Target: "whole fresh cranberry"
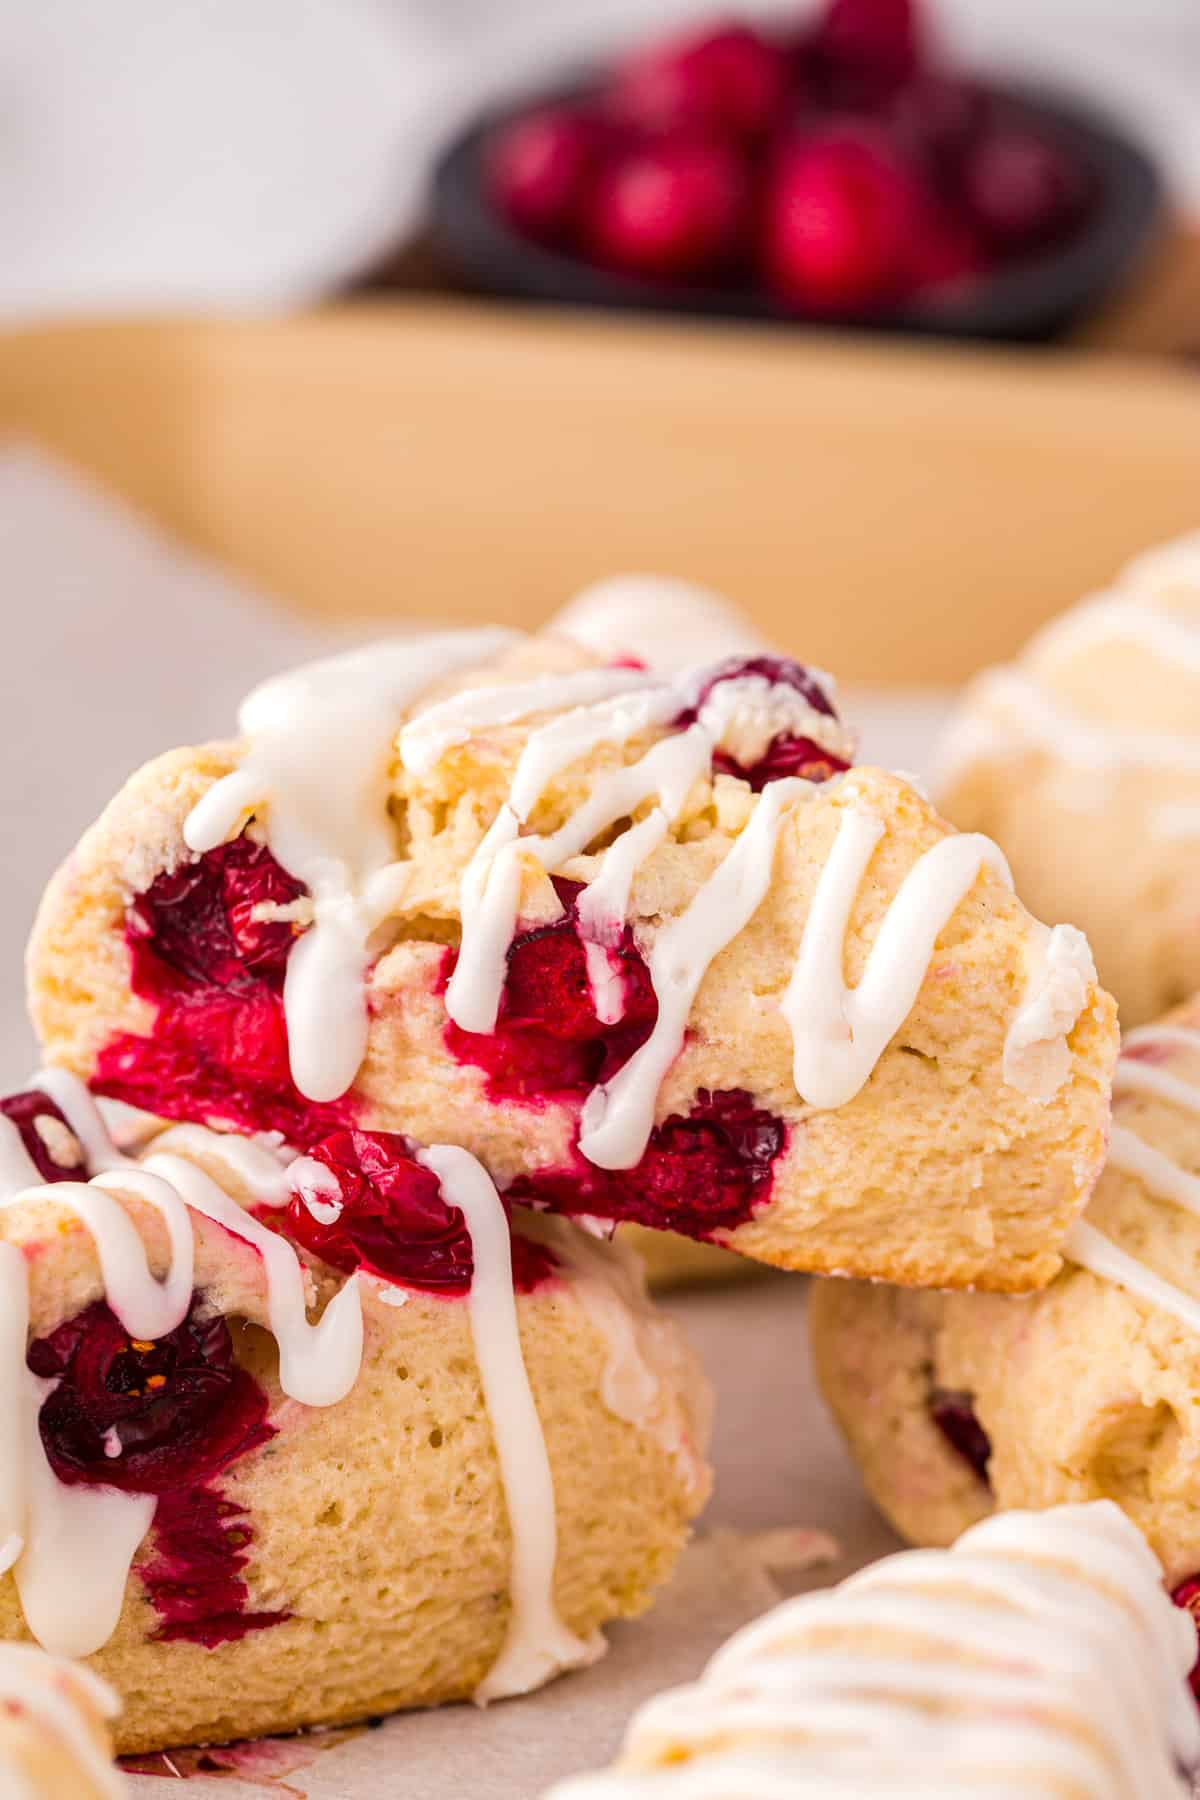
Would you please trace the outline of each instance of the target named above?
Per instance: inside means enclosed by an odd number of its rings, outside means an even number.
[[[560,242],[569,237],[582,213],[584,202],[604,147],[605,136],[599,119],[566,106],[532,111],[500,129],[486,152],[485,173],[490,193],[502,212],[518,229],[541,241]]]
[[[935,177],[952,181],[963,156],[988,125],[992,110],[991,96],[978,82],[927,69],[902,85],[890,98],[880,120],[899,150],[915,161],[924,163]]]
[[[738,153],[720,142],[663,140],[631,148],[611,160],[597,178],[586,213],[582,239],[585,252],[595,263],[615,271],[655,279],[684,279],[717,274],[729,266],[745,239],[749,206],[747,173]]]
[[[25,1151],[45,1183],[86,1179],[87,1171],[83,1164],[82,1150],[62,1110],[46,1095],[35,1089],[0,1098],[0,1114],[15,1125]]]
[[[1018,121],[993,125],[968,149],[961,166],[961,189],[964,202],[980,230],[1000,254],[1015,255],[1041,247],[1069,233],[1088,205],[1089,183],[1085,170],[1064,148],[1030,125]]]
[[[978,278],[988,264],[978,233],[967,218],[955,208],[939,202],[924,208],[917,231],[909,247],[908,282],[915,293],[959,290]]]
[[[909,249],[923,209],[924,193],[917,176],[879,136],[843,128],[831,128],[793,138],[781,151],[768,178],[761,226],[760,259],[763,276],[771,292],[786,304],[831,314],[859,314],[897,299],[906,286]]]
[[[830,0],[815,30],[812,48],[824,69],[826,85],[832,99],[841,104],[870,104],[884,99],[915,73],[922,60],[918,10],[914,0]]]
[[[970,1466],[981,1481],[989,1482],[988,1472],[992,1449],[989,1437],[978,1419],[970,1394],[955,1390],[935,1389],[929,1401],[930,1413],[934,1423],[950,1445]]]
[[[1192,1576],[1176,1586],[1171,1593],[1171,1598],[1175,1605],[1190,1614],[1200,1630],[1200,1577]],[[1200,1642],[1198,1642],[1198,1656],[1190,1675],[1190,1683],[1194,1697],[1200,1702]]]
[[[298,1193],[288,1208],[288,1232],[317,1257],[346,1273],[360,1268],[397,1283],[451,1296],[467,1294],[473,1278],[472,1242],[461,1210],[445,1203],[438,1177],[416,1160],[414,1144],[400,1134],[342,1129],[317,1144],[309,1156],[332,1174],[338,1198],[319,1193],[320,1217]],[[518,1235],[512,1239],[513,1277],[518,1291],[527,1291],[552,1274],[555,1263],[550,1251]]]
[[[618,67],[607,92],[610,107],[615,116],[651,133],[719,135],[724,133],[745,140],[761,138],[771,129],[789,96],[789,66],[784,51],[746,23],[730,22],[672,40],[631,56]]]
[[[40,1410],[39,1427],[46,1454],[58,1478],[66,1483],[96,1483],[154,1495],[205,1481],[240,1456],[275,1435],[267,1423],[268,1397],[235,1361],[228,1323],[219,1315],[204,1317],[195,1298],[186,1320],[171,1333],[156,1341],[132,1339],[105,1303],[97,1302],[29,1348],[27,1361],[33,1373],[57,1383]]]

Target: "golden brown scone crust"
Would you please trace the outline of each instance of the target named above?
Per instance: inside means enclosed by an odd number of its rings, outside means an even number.
[[[830,1282],[812,1295],[812,1335],[821,1386],[877,1503],[902,1534],[916,1543],[942,1545],[994,1507],[1038,1507],[1110,1497],[1145,1531],[1172,1584],[1200,1570],[1200,1337],[1176,1317],[1071,1264],[1044,1293],[1022,1298],[903,1292],[880,1286]],[[1200,1218],[1150,1193],[1136,1177],[1110,1166],[1100,1179],[1087,1220],[1184,1293],[1200,1299]],[[1113,1117],[1192,1175],[1200,1175],[1200,1116],[1162,1098],[1119,1092]],[[991,1443],[990,1492],[929,1419],[928,1400],[934,1388],[968,1394]],[[1200,1083],[1200,1053],[1175,1046],[1159,1065],[1192,1084]],[[1200,1002],[1169,1015],[1163,1023],[1200,1028]]]
[[[1084,750],[1078,760],[1037,739],[1033,698],[1010,694],[1007,671],[987,671],[968,686],[948,739],[946,772],[937,796],[943,812],[959,829],[981,831],[996,839],[1010,860],[1018,890],[1036,916],[1068,919],[1087,932],[1102,981],[1116,996],[1125,1028],[1153,1019],[1200,989],[1200,936],[1194,925],[1200,905],[1200,862],[1196,854],[1196,821],[1200,814],[1200,688],[1195,661],[1155,652],[1120,630],[1092,639],[1064,635],[1081,615],[1070,612],[1029,644],[1011,671],[1058,714],[1067,729],[1101,734],[1096,758]],[[1128,573],[1109,597],[1137,610],[1159,611],[1200,633],[1200,542],[1191,581],[1172,583],[1164,574],[1133,584]],[[1122,757],[1118,735],[1126,733],[1175,737],[1182,753],[1140,766]]]
[[[250,1247],[195,1214],[196,1289],[229,1320],[237,1358],[267,1392],[276,1437],[237,1460],[216,1478],[221,1494],[245,1510],[252,1533],[246,1611],[288,1611],[291,1619],[211,1649],[187,1641],[154,1641],[159,1621],[137,1574],[153,1550],[153,1532],[138,1551],[118,1627],[108,1644],[86,1662],[116,1688],[124,1705],[115,1736],[121,1753],[249,1737],[470,1697],[495,1660],[507,1625],[511,1537],[489,1414],[481,1388],[466,1302],[408,1290],[403,1306],[384,1303],[374,1282],[364,1286],[365,1349],[359,1378],[347,1398],[329,1408],[306,1407],[282,1394],[260,1259]],[[655,1322],[657,1390],[647,1415],[634,1423],[610,1409],[612,1345],[573,1277],[566,1272],[516,1299],[522,1348],[554,1478],[558,1534],[555,1597],[562,1622],[584,1639],[610,1620],[642,1613],[670,1571],[706,1494],[707,1389],[684,1343],[666,1319]],[[94,1243],[88,1229],[54,1200],[53,1187],[0,1215],[2,1237],[25,1249],[30,1273],[31,1333],[41,1337],[104,1294]],[[161,1217],[133,1194],[121,1195],[158,1276],[167,1269],[167,1246]],[[0,1639],[27,1636],[13,1580],[0,1580]],[[327,1301],[342,1279],[311,1262],[314,1302]],[[226,1172],[221,1184],[244,1199]]]
[[[1069,1035],[1070,1075],[1045,1103],[1006,1083],[1002,1068],[1005,1037],[1030,977],[1032,921],[1018,899],[985,870],[942,931],[915,1004],[860,1093],[839,1109],[819,1112],[801,1104],[793,1084],[791,1035],[780,1009],[816,884],[847,806],[870,807],[887,825],[850,918],[844,973],[856,983],[883,916],[907,871],[949,828],[905,780],[869,767],[823,787],[789,815],[779,838],[771,890],[746,929],[711,964],[692,1009],[687,1042],[660,1087],[657,1120],[688,1109],[698,1089],[742,1088],[789,1125],[789,1145],[774,1164],[770,1197],[746,1223],[714,1235],[742,1253],[783,1267],[1008,1291],[1043,1285],[1059,1268],[1058,1244],[1086,1200],[1102,1158],[1116,1036],[1113,1002],[1094,987]],[[426,779],[394,770],[395,808],[413,862],[405,896],[370,980],[371,1035],[354,1094],[362,1123],[468,1147],[503,1185],[523,1171],[569,1163],[577,1108],[488,1103],[482,1072],[447,1052],[440,974],[459,929],[459,887],[465,863],[503,800],[529,724],[487,730],[446,755]],[[181,827],[194,802],[237,763],[236,745],[171,752],[134,776],[49,885],[29,949],[31,1013],[50,1060],[91,1078],[100,1049],[117,1032],[148,1032],[153,1010],[131,992],[123,922],[129,898],[186,856]],[[643,952],[719,864],[749,816],[754,799],[745,783],[721,776],[697,783],[683,820],[635,878],[630,919]],[[533,821],[548,830],[575,806],[614,750],[556,781]],[[521,909],[531,921],[558,916],[548,877],[528,870]],[[552,653],[535,644],[510,663],[506,675],[526,674]],[[586,880],[597,858],[583,855],[567,871]]]
[[[94,1685],[74,1665],[24,1646],[0,1646],[0,1792],[9,1797],[8,1779],[15,1776],[14,1800],[109,1800],[98,1781],[60,1730],[39,1709],[28,1704],[22,1689],[29,1680],[70,1708],[97,1757],[108,1763],[113,1754],[108,1706],[102,1706]],[[20,1655],[12,1665],[7,1660],[17,1650]],[[20,1686],[11,1679],[15,1672]]]

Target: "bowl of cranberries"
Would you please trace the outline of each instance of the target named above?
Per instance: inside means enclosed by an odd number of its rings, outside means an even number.
[[[993,85],[950,69],[930,46],[915,0],[826,0],[823,11],[793,29],[728,19],[631,53],[598,75],[491,114],[461,135],[439,162],[434,189],[434,235],[451,268],[475,288],[529,299],[781,321],[800,319],[967,336],[1048,338],[1105,295],[1135,263],[1160,219],[1163,193],[1154,167],[1136,145],[1080,107],[1048,95]]]

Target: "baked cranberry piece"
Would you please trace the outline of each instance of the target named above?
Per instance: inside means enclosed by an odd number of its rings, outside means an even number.
[[[593,185],[582,227],[583,248],[593,262],[615,271],[653,279],[684,279],[716,274],[728,267],[744,243],[749,217],[749,194],[746,170],[738,153],[719,141],[662,140],[630,148],[608,162]]]
[[[789,63],[782,49],[746,23],[729,22],[652,47],[627,59],[615,72],[607,95],[611,109],[620,118],[653,133],[727,134],[750,141],[768,133],[789,96]]]
[[[555,878],[554,887],[566,911],[560,920],[517,933],[507,953],[507,975],[495,1032],[485,1035],[465,1032],[451,1022],[444,1028],[446,1045],[457,1058],[486,1070],[489,1098],[527,1104],[583,1097],[597,1084],[610,1078],[648,1037],[657,1017],[657,1000],[644,962],[628,928],[609,958],[617,961],[623,1000],[622,1018],[605,1024],[597,1016],[585,951],[573,908],[580,884]],[[443,982],[448,981],[455,959],[450,951],[443,970]]]
[[[235,1126],[245,1131],[278,1130],[293,1144],[304,1146],[349,1118],[348,1104],[317,1105],[301,1096],[292,1083],[282,994],[288,954],[301,928],[296,922],[268,915],[301,899],[306,889],[282,869],[267,847],[244,835],[172,871],[164,871],[128,908],[126,928],[133,991],[156,1008],[152,1034],[120,1033],[100,1050],[93,1082],[95,1090],[166,1117]]]
[[[401,1284],[453,1297],[467,1294],[474,1274],[471,1240],[461,1211],[445,1203],[438,1178],[416,1160],[411,1140],[394,1133],[342,1130],[321,1141],[309,1154],[333,1176],[338,1194],[314,1193],[315,1211],[299,1193],[288,1206],[288,1232],[311,1252],[344,1273],[362,1269]],[[513,1282],[518,1292],[528,1292],[553,1274],[556,1264],[550,1251],[521,1236],[512,1237]]]
[[[210,1647],[284,1621],[288,1613],[246,1611],[248,1590],[242,1575],[253,1533],[242,1509],[211,1486],[214,1478],[245,1454],[273,1438],[266,1393],[235,1361],[229,1327],[222,1316],[203,1317],[195,1297],[186,1319],[173,1332],[156,1341],[132,1339],[104,1302],[98,1302],[29,1347],[27,1359],[32,1372],[56,1384],[39,1411],[39,1432],[52,1469],[65,1484],[89,1483],[157,1496],[151,1552],[137,1571],[162,1623],[157,1637],[195,1641]]]
[[[1176,1586],[1171,1593],[1171,1598],[1175,1605],[1191,1614],[1200,1632],[1200,1577],[1193,1576]],[[1190,1676],[1190,1683],[1194,1697],[1200,1702],[1200,1642],[1198,1642],[1198,1657]]]
[[[288,954],[299,928],[290,922],[254,918],[259,906],[287,906],[306,893],[304,886],[284,871],[265,844],[259,844],[244,834],[171,871],[160,873],[149,889],[134,899],[126,916],[129,940],[149,945],[162,963],[192,982],[238,989],[256,978],[281,987]]]
[[[561,107],[540,109],[523,116],[501,129],[487,150],[485,169],[486,178],[493,200],[516,227],[537,240],[559,243],[569,237],[582,213],[583,204],[608,139],[600,121],[581,112]]]
[[[782,147],[768,176],[762,216],[759,256],[763,278],[771,292],[784,304],[829,314],[856,314],[879,308],[898,299],[906,288],[910,246],[919,228],[927,196],[915,172],[882,135],[850,127],[831,127],[795,136]]]
[[[129,1491],[157,1494],[207,1481],[243,1454],[275,1435],[267,1420],[267,1397],[250,1375],[235,1362],[228,1324],[220,1315],[204,1318],[195,1299],[184,1322],[156,1342],[132,1339],[104,1302],[98,1302],[29,1347],[28,1365],[34,1373],[57,1384],[40,1409],[39,1428],[48,1459],[63,1483],[98,1483]]]
[[[752,764],[743,764],[722,748],[716,751],[713,760],[714,769],[746,780],[757,793],[770,781],[787,776],[798,776],[817,782],[846,769],[850,764],[806,736],[797,736],[784,731],[774,735],[762,756]],[[729,658],[715,667],[699,690],[695,704],[684,711],[672,722],[679,729],[692,724],[715,689],[726,682],[753,677],[797,692],[816,712],[835,720],[838,715],[822,687],[802,664],[790,659],[763,656],[754,658]]]
[[[1022,255],[1059,239],[1071,231],[1084,213],[1091,193],[1087,172],[1063,147],[1029,124],[1015,120],[996,123],[966,151],[959,174],[963,199],[976,224],[999,255]]]
[[[591,1214],[606,1220],[631,1221],[704,1239],[744,1222],[769,1197],[774,1163],[787,1144],[787,1127],[776,1115],[756,1106],[752,1096],[741,1089],[710,1091],[699,1089],[689,1113],[672,1115],[655,1128],[640,1163],[629,1171],[604,1171],[578,1157],[570,1169],[538,1171],[519,1179],[508,1191],[510,1198],[570,1215]]]
[[[86,1179],[82,1150],[62,1110],[46,1095],[35,1089],[0,1098],[0,1114],[10,1120],[19,1133],[23,1147],[45,1183]]]
[[[971,1395],[958,1391],[934,1389],[929,1402],[930,1413],[934,1423],[950,1445],[971,1467],[982,1482],[989,1482],[988,1469],[992,1452],[990,1440],[975,1412]]]

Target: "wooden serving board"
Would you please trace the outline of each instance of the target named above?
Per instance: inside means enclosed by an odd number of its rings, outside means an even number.
[[[668,570],[727,589],[785,646],[856,681],[956,682],[982,663],[1010,653],[1037,623],[1107,577],[1129,552],[1200,522],[1200,372],[1104,354],[954,349],[716,325],[653,324],[417,298],[348,306],[279,322],[170,321],[61,326],[0,335],[0,429],[36,439],[282,599],[322,616],[538,622],[584,581],[625,568]]]

